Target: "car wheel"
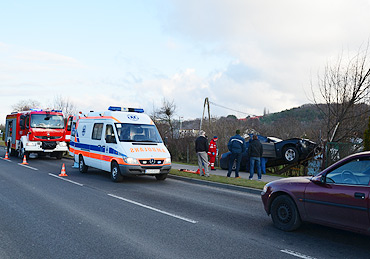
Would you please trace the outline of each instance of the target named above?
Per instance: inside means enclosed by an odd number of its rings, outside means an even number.
[[[275,198],[272,203],[271,208],[271,216],[275,227],[281,230],[286,231],[292,231],[298,228],[301,224],[301,220],[296,206],[293,200],[289,196],[285,195],[282,195]]]
[[[236,169],[236,160],[234,160],[232,167],[232,171],[235,171]]]
[[[298,151],[295,147],[287,146],[289,147],[284,147],[283,152],[283,158],[284,158],[286,162],[290,163],[294,163],[298,161],[299,158]]]
[[[167,176],[167,174],[159,174],[154,176],[157,178],[155,179],[160,180],[165,180]]]
[[[88,165],[87,167],[85,163],[84,164],[84,160],[81,154],[79,157],[79,171],[82,173],[86,173],[88,169]]]
[[[121,174],[119,166],[117,163],[118,162],[113,162],[111,168],[111,180],[114,182],[121,182],[123,180],[123,176]]]

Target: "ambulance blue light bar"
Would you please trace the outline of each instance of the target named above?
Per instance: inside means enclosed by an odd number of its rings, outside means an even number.
[[[116,111],[131,112],[144,113],[144,110],[141,108],[131,108],[121,107],[111,106],[107,109],[111,111]]]

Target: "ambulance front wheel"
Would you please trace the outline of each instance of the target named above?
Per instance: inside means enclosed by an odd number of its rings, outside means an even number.
[[[167,174],[159,174],[154,176],[157,178],[155,179],[160,180],[165,180],[167,176]]]
[[[82,173],[86,173],[88,169],[88,165],[87,167],[85,163],[84,164],[84,160],[81,154],[79,157],[79,171]]]
[[[113,162],[111,166],[111,180],[114,182],[121,182],[123,180],[123,176],[121,174],[119,166],[117,163],[118,162]]]

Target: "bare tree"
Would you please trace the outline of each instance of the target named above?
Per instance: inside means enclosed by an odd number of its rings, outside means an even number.
[[[369,107],[370,87],[370,66],[368,57],[369,43],[364,51],[359,51],[356,56],[346,62],[343,61],[343,54],[335,65],[326,65],[325,69],[322,76],[318,76],[318,82],[319,96],[315,95],[312,84],[311,87],[314,101],[317,106],[324,115],[326,126],[326,138],[330,141],[342,141],[349,138],[358,131],[357,127],[364,119],[369,111]],[[321,97],[324,100],[325,106],[319,105]]]
[[[35,108],[40,108],[40,102],[30,99],[26,99],[28,100],[21,100],[15,104],[11,106],[11,107],[14,112],[25,111]]]
[[[66,98],[61,96],[61,95],[57,95],[54,97],[53,108],[58,110],[62,110],[64,116],[67,117],[71,115],[76,114],[77,110],[75,105],[68,97]]]
[[[164,132],[166,136],[170,133],[170,137],[173,138],[174,138],[174,129],[175,131],[174,122],[174,118],[176,111],[176,105],[175,105],[173,100],[171,101],[169,101],[164,98],[162,102],[162,107],[160,107],[158,111],[155,113],[158,117],[161,122],[162,125],[162,123],[166,124],[168,129],[167,132]]]

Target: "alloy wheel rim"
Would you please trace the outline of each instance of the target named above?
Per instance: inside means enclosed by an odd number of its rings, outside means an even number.
[[[280,221],[284,223],[288,223],[291,219],[292,218],[292,214],[290,208],[287,204],[281,204],[278,209],[278,217]]]

